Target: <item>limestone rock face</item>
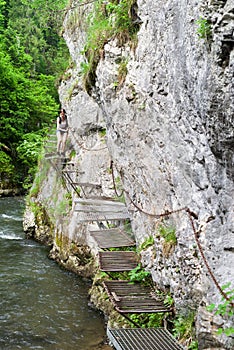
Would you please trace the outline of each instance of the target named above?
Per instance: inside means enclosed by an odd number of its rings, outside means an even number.
[[[219,285],[231,282],[234,287],[233,267],[234,263],[233,187],[234,112],[234,5],[232,0],[222,1],[192,1],[137,0],[137,16],[141,23],[137,38],[137,44],[134,50],[128,42],[121,46],[116,38],[105,44],[97,69],[92,89],[88,94],[83,85],[81,64],[84,60],[82,53],[86,40],[85,18],[92,9],[92,3],[82,7],[75,1],[71,1],[71,9],[67,12],[64,23],[64,35],[74,63],[60,87],[60,99],[67,111],[72,134],[71,143],[77,154],[75,161],[83,172],[82,181],[101,182],[103,194],[108,195],[113,194],[113,185],[107,169],[111,159],[125,191],[125,200],[132,214],[132,228],[138,244],[150,236],[154,236],[154,244],[142,252],[142,262],[151,273],[155,282],[160,289],[169,291],[174,298],[176,311],[183,312],[189,308],[196,311],[196,324],[199,349],[217,348],[232,349],[233,338],[217,337],[215,331],[220,323],[225,324],[225,318],[216,322],[205,307],[211,303],[220,303],[221,297],[201,257],[188,214],[185,209],[159,218],[146,213],[157,214],[172,212],[182,208],[189,208],[193,214],[194,227],[198,233],[200,243],[209,265]],[[70,218],[69,234],[72,239],[84,240],[86,244],[92,245],[86,230],[77,229],[75,212]],[[177,244],[168,248],[158,230],[161,224],[175,228]],[[198,18],[207,18],[211,25],[211,37],[198,38]],[[118,81],[118,69],[122,59],[127,61],[127,74],[122,81]],[[102,146],[98,132],[106,128],[106,148]],[[100,150],[95,154],[86,149],[94,145]],[[145,212],[132,207],[131,200]],[[85,147],[79,147],[82,141],[87,142]]]

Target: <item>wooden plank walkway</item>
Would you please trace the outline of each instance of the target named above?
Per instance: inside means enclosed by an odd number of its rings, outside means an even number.
[[[128,234],[123,230],[119,228],[115,228],[111,229],[95,230],[90,231],[90,234],[94,239],[99,247],[103,249],[108,248],[115,248],[120,247],[135,246],[136,242],[128,236]]]
[[[118,312],[122,314],[131,313],[148,313],[169,312],[170,308],[164,305],[162,298],[160,298],[149,288],[136,283],[132,284],[127,281],[104,281],[103,284],[106,291],[109,296],[111,301]]]
[[[149,329],[141,328],[132,328],[127,329],[123,328],[117,329],[113,329],[107,328],[107,335],[116,350],[182,350],[184,349],[176,340],[166,329],[160,328],[147,328]]]
[[[115,271],[129,271],[137,267],[138,263],[139,263],[137,254],[135,252],[121,251],[112,251],[110,252],[99,252],[98,255],[100,270],[108,272]]]
[[[129,219],[129,214],[125,205],[124,204],[113,200],[95,199],[85,199],[82,198],[75,200],[75,211],[79,212],[78,220],[81,222],[98,221],[118,220],[122,220]]]
[[[48,143],[57,144],[57,140],[47,140],[46,143]]]
[[[56,154],[45,154],[45,159],[60,159],[61,157],[55,153]]]
[[[73,182],[71,183],[75,186],[84,187],[91,187],[96,189],[100,189],[101,187],[101,185],[99,184],[84,182]]]

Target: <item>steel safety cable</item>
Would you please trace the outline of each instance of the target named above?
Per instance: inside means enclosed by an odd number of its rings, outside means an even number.
[[[192,216],[189,207],[188,209],[187,207],[186,212],[188,215],[194,234],[196,242],[203,260],[208,271],[214,283],[218,289],[221,295],[229,302],[232,307],[234,307],[234,303],[233,302],[223,290],[219,284],[211,269],[207,260],[204,253],[203,249],[199,240],[198,234],[195,227],[194,220]]]
[[[166,213],[156,214],[150,213],[143,210],[134,202],[130,196],[129,192],[127,190],[123,189],[124,193],[126,193],[132,205],[139,211],[148,216],[152,217],[159,218],[171,215],[172,214],[184,211],[186,212],[189,218],[192,228],[194,235],[195,240],[199,249],[201,256],[204,262],[209,274],[220,293],[224,298],[224,299],[228,301],[231,307],[234,307],[234,303],[233,302],[223,290],[219,284],[211,269],[207,260],[205,256],[204,251],[200,243],[195,226],[194,222],[194,218],[198,220],[198,216],[192,211],[187,207],[184,207],[176,210],[170,211],[164,212]],[[122,174],[118,170],[116,166],[115,167],[119,173],[120,174]],[[112,169],[114,165],[112,161]]]

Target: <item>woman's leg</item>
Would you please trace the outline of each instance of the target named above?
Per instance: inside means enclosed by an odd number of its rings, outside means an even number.
[[[65,148],[67,137],[67,132],[64,132],[62,135],[61,150],[62,154],[63,153],[65,152]]]
[[[62,133],[59,131],[57,131],[57,150],[58,154],[60,151],[62,140]]]

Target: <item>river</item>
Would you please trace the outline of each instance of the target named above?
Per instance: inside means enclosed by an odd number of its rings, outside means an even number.
[[[100,345],[105,338],[105,327],[102,315],[88,305],[88,293],[89,283],[77,276],[62,269],[53,261],[47,258],[48,252],[47,248],[34,241],[25,239],[22,227],[22,218],[24,207],[24,199],[18,198],[0,198],[0,291],[1,295],[0,304],[0,349],[4,350],[29,349],[58,350],[86,350],[109,349],[109,347]]]

